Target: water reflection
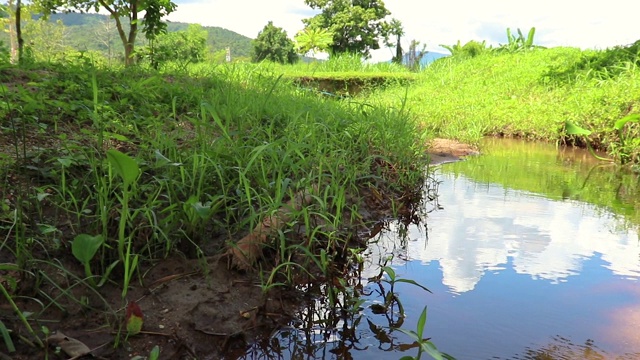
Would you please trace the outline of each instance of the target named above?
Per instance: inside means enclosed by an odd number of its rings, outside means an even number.
[[[392,223],[374,239],[364,253],[364,263],[339,286],[322,288],[306,309],[300,309],[299,321],[273,335],[260,348],[253,346],[245,358],[312,359],[394,359],[417,353],[414,341],[394,328],[416,330],[419,314],[427,305],[428,317],[425,333],[441,350],[461,360],[504,359],[640,359],[640,246],[638,234],[640,190],[637,177],[619,172],[610,166],[590,163],[587,155],[575,150],[559,150],[549,145],[514,142],[484,144],[485,155],[462,162],[444,165],[434,171],[438,186],[438,199],[425,203],[423,221],[418,224]],[[391,265],[399,277],[413,280],[428,287],[431,293],[409,283],[397,283],[393,292],[380,272],[383,265]]]
[[[514,191],[490,184],[478,184],[460,176],[456,177],[451,174],[440,174],[441,181],[439,202],[445,209],[428,217],[429,241],[426,247],[418,241],[409,249],[410,259],[426,262],[439,261],[443,274],[443,282],[453,293],[462,293],[473,289],[487,271],[503,270],[509,262],[516,273],[529,275],[535,279],[546,279],[554,283],[565,281],[571,276],[579,275],[586,260],[599,253],[613,274],[634,277],[640,276],[638,235],[634,230],[616,231],[622,220],[610,215],[604,216],[590,205],[573,201],[551,201],[536,195],[520,191]],[[408,237],[414,240],[427,239],[423,230],[417,227],[410,227]],[[394,243],[398,241],[391,236],[390,241]]]
[[[443,165],[436,173],[440,181],[438,203],[442,209],[428,214],[425,227],[396,225],[377,241],[384,253],[393,249],[397,255],[393,262],[398,272],[432,288],[434,296],[422,296],[409,286],[399,292],[409,314],[419,312],[425,304],[429,306],[428,330],[439,348],[460,359],[584,359],[587,353],[594,359],[640,358],[640,337],[637,330],[640,325],[640,247],[633,213],[614,211],[638,206],[620,201],[619,190],[624,182],[637,183],[637,179],[618,179],[618,183],[602,182],[602,175],[611,180],[611,174],[601,173],[594,178],[601,183],[585,183],[585,164],[566,161],[556,149],[543,145],[517,144],[518,151],[501,148],[494,143],[493,153],[456,164]],[[562,194],[565,187],[579,188],[580,195],[563,201]],[[580,197],[601,200],[599,205],[578,201]],[[381,251],[375,248],[371,252],[373,263]],[[620,205],[613,208],[611,199],[618,200]],[[626,192],[638,190],[625,185]],[[532,146],[544,147],[542,152]]]

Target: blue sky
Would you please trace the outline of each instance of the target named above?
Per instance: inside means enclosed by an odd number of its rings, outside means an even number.
[[[447,52],[439,44],[451,45],[459,40],[464,43],[470,40],[483,40],[495,45],[506,42],[506,28],[521,29],[525,34],[534,25],[537,30],[535,43],[546,46],[573,46],[583,48],[602,48],[632,43],[640,38],[640,28],[637,21],[640,10],[640,0],[610,0],[596,3],[589,0],[536,0],[527,2],[515,0],[459,0],[437,1],[411,0],[384,0],[385,4],[394,17],[402,21],[406,34],[404,48],[413,39],[418,40],[431,51]],[[287,31],[291,38],[303,28],[302,19],[313,16],[314,12],[301,0],[175,0],[178,5],[177,11],[169,16],[168,20],[222,27],[252,38],[270,21]],[[386,60],[392,57],[392,50],[386,48],[374,52],[372,61]]]

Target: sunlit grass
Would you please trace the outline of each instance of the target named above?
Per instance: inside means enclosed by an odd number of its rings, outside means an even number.
[[[19,188],[20,205],[10,202],[3,208],[3,219],[17,213],[19,224],[38,223],[39,227],[2,226],[2,250],[11,249],[11,261],[26,267],[38,256],[32,250],[35,237],[50,256],[67,249],[59,246],[82,234],[81,239],[105,239],[96,252],[78,258],[85,268],[85,285],[100,286],[94,281],[116,273],[123,284],[122,295],[126,297],[128,284],[135,284],[135,268],[179,250],[191,257],[201,257],[210,233],[224,234],[232,241],[283,206],[296,192],[314,189],[312,205],[292,215],[291,224],[304,224],[306,248],[326,251],[344,248],[344,213],[357,220],[359,189],[372,187],[398,194],[421,185],[426,158],[417,124],[409,120],[402,101],[392,106],[372,100],[334,100],[301,90],[269,64],[231,64],[223,66],[194,67],[191,74],[101,70],[89,67],[72,67],[51,71],[48,78],[29,84],[40,89],[37,100],[20,86],[3,99],[20,110],[20,117],[8,106],[5,114],[18,124],[7,132],[14,137],[24,136],[20,131],[47,127],[54,130],[46,136],[57,138],[61,146],[54,149],[16,149],[13,163],[2,176],[26,180],[36,172],[42,175],[34,192]],[[299,248],[283,243],[277,245],[284,265],[290,258],[287,254]],[[47,116],[49,108],[41,104],[60,108],[55,120]],[[280,266],[286,275],[292,272],[287,265]],[[70,224],[63,231],[60,222]],[[317,259],[308,259],[309,264],[317,263]],[[47,229],[46,235],[37,229]]]
[[[517,136],[529,139],[560,140],[564,135],[564,122],[568,120],[595,130],[596,142],[609,149],[616,139],[609,130],[613,123],[624,116],[629,111],[638,111],[640,95],[640,77],[636,65],[631,65],[619,75],[611,78],[599,78],[580,73],[569,78],[565,74],[562,83],[550,81],[550,69],[557,67],[570,67],[581,55],[581,50],[572,48],[551,48],[513,54],[500,54],[488,53],[462,61],[451,58],[439,59],[422,71],[416,81],[408,86],[377,92],[373,97],[392,104],[407,93],[407,103],[413,117],[420,122],[435,136],[459,139],[468,142],[477,142],[482,136],[491,135]]]

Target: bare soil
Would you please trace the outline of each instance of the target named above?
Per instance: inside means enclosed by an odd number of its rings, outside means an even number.
[[[471,145],[448,139],[435,138],[428,145],[428,152],[430,156],[432,164],[437,164],[458,161],[467,156],[479,155],[480,154],[477,148]]]

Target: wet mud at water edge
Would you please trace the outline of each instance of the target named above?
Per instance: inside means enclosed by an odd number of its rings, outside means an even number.
[[[361,211],[369,221],[354,224],[345,234],[345,248],[338,252],[339,256],[331,259],[328,271],[320,272],[315,267],[289,274],[298,281],[294,288],[284,287],[280,278],[266,279],[271,273],[258,271],[272,269],[280,264],[277,250],[266,250],[255,269],[247,271],[230,270],[227,258],[214,251],[223,247],[227,237],[215,233],[206,254],[190,259],[176,254],[140,270],[140,281],[132,281],[127,297],[128,304],[135,303],[142,312],[143,330],[135,336],[126,337],[127,330],[123,320],[128,311],[127,303],[123,303],[120,285],[108,282],[95,291],[77,275],[83,273],[82,267],[69,251],[61,251],[54,262],[39,262],[26,274],[20,273],[4,258],[9,253],[0,254],[0,283],[11,293],[16,305],[0,301],[0,319],[12,332],[17,349],[14,353],[0,347],[0,359],[66,359],[70,358],[135,359],[151,358],[158,348],[158,359],[247,359],[310,355],[330,344],[341,343],[331,353],[334,358],[349,358],[351,352],[359,351],[357,327],[363,322],[361,300],[365,285],[377,283],[382,305],[370,307],[378,314],[388,314],[392,325],[400,327],[403,321],[394,312],[395,301],[383,284],[386,279],[381,270],[365,282],[362,277],[362,263],[359,253],[365,250],[367,241],[383,229],[392,217],[391,200],[378,190],[364,188],[360,194],[362,198]],[[442,157],[454,147],[467,150],[449,154],[447,161],[455,160],[472,149],[453,142],[444,141],[433,147]],[[21,326],[22,320],[16,316],[15,307],[26,314],[26,320],[40,337],[47,340],[43,351],[32,336]],[[412,222],[416,200],[409,196],[398,211],[403,222]],[[390,347],[416,351],[418,345],[411,341],[396,343],[392,341]],[[387,341],[386,329],[372,325],[373,337]],[[304,253],[288,261],[304,264]]]

